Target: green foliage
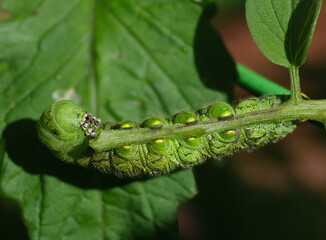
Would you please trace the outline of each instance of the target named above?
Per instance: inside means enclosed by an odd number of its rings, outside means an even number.
[[[247,22],[251,33],[258,47],[267,58],[274,63],[287,67],[291,65],[296,66],[301,66],[305,61],[307,50],[311,40],[321,5],[322,0],[296,0],[292,1],[276,0],[246,0],[246,12]]]
[[[224,101],[232,99],[232,94],[237,75],[236,66],[225,49],[219,35],[211,28],[210,20],[217,9],[212,5],[206,5],[209,1],[172,0],[141,0],[136,2],[129,0],[45,0],[2,0],[2,8],[11,13],[11,18],[0,23],[0,130],[2,137],[0,144],[0,195],[15,200],[20,207],[24,223],[31,239],[175,239],[177,235],[176,209],[179,205],[193,197],[197,192],[194,177],[191,171],[181,171],[170,175],[147,179],[122,180],[59,162],[39,141],[36,132],[36,121],[44,110],[54,101],[68,99],[78,102],[92,113],[105,120],[120,121],[124,119],[139,121],[150,115],[168,116],[182,109],[194,110],[217,100]],[[298,11],[293,17],[302,14],[304,21],[296,21],[290,32],[281,32],[280,39],[261,30],[258,15],[252,14],[251,30],[258,45],[269,59],[285,66],[303,63],[321,1],[311,1],[311,12],[302,7],[290,9]],[[257,92],[267,90],[254,88],[263,77],[254,75],[256,80],[245,85]],[[282,27],[286,27],[291,14],[277,15],[282,17]],[[246,80],[245,74],[251,76],[252,72],[248,70],[240,72],[239,80]],[[256,1],[248,1],[248,10],[255,10]],[[277,26],[278,18],[270,18],[271,28]],[[297,38],[285,38],[286,33],[293,33]],[[268,38],[268,44],[261,43],[261,36]],[[253,30],[252,24],[256,18],[258,26]],[[293,6],[301,6],[297,0]],[[262,8],[267,13],[271,9]]]

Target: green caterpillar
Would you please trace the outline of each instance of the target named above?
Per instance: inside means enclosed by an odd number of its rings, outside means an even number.
[[[239,150],[255,148],[284,137],[295,129],[299,121],[286,121],[251,125],[243,128],[220,131],[198,137],[190,136],[171,139],[157,138],[156,140],[143,143],[136,143],[102,151],[95,151],[90,146],[91,139],[96,138],[104,131],[126,131],[137,128],[149,128],[152,132],[165,127],[177,124],[186,127],[214,119],[226,121],[236,115],[275,107],[287,101],[289,97],[285,95],[270,95],[259,97],[252,97],[241,101],[232,108],[228,103],[218,102],[195,112],[189,111],[182,111],[166,119],[155,117],[150,117],[140,124],[132,121],[125,121],[121,123],[115,123],[111,122],[105,123],[88,113],[80,106],[70,101],[66,100],[53,103],[42,115],[37,126],[40,139],[58,158],[66,162],[97,169],[102,172],[116,175],[122,177],[132,177],[140,175],[157,175],[171,172],[179,168],[187,168],[200,164],[209,159],[214,159],[229,155]]]

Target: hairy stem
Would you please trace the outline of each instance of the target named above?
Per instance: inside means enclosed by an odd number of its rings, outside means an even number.
[[[291,65],[289,68],[291,81],[291,96],[290,101],[291,101],[295,104],[296,104],[303,100],[301,96],[300,82],[299,73],[299,67]]]
[[[147,128],[139,128],[126,131],[122,130],[102,130],[101,134],[94,139],[90,141],[90,146],[96,151],[102,151],[127,145],[138,143],[143,143],[161,138],[166,139],[173,139],[191,137],[199,137],[216,131],[241,128],[249,125],[272,122],[278,121],[291,120],[309,119],[323,122],[326,118],[326,100],[310,100],[304,101],[300,99],[294,106],[291,100],[279,106],[273,108],[236,115],[231,119],[223,121],[213,120],[199,122],[195,125],[185,126],[187,125],[179,125],[165,126],[160,129],[154,130]]]

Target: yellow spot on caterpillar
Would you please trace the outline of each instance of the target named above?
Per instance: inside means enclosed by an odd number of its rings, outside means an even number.
[[[189,141],[195,141],[196,139],[196,137],[190,137],[186,139]]]
[[[190,117],[186,119],[186,123],[191,123],[196,121],[196,118],[194,117]]]
[[[162,139],[158,139],[154,141],[154,143],[159,144],[164,143],[166,141]]]
[[[235,132],[235,130],[226,130],[225,133],[228,134],[234,134]]]
[[[132,127],[130,123],[125,123],[121,125],[120,128],[131,128]]]
[[[162,122],[160,120],[156,120],[152,122],[151,125],[152,126],[162,125]]]
[[[131,147],[131,145],[127,145],[122,147],[124,148],[122,149],[129,150]]]
[[[221,112],[221,117],[227,117],[231,115],[232,114],[231,111],[227,111],[222,113]]]
[[[306,94],[302,93],[301,94],[302,98],[306,100],[309,100],[309,98]]]

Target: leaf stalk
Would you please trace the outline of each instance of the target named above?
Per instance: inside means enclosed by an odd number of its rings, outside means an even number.
[[[299,67],[292,65],[289,68],[290,73],[291,85],[291,95],[290,100],[293,104],[297,104],[303,100],[301,96],[300,80],[299,73]]]

